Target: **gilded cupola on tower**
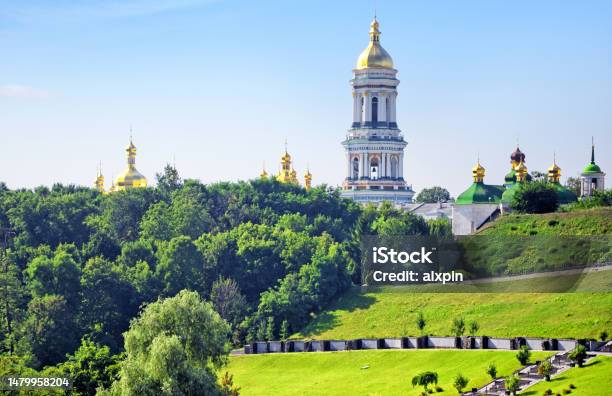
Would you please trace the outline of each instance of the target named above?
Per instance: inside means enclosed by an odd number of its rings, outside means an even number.
[[[116,179],[114,184],[118,191],[134,188],[145,188],[147,185],[147,181],[144,175],[143,175],[135,168],[136,152],[136,147],[133,143],[132,139],[130,137],[130,143],[126,149],[127,161],[127,167]]]
[[[100,164],[98,168],[97,175],[95,180],[94,185],[97,191],[101,193],[105,193],[105,179],[102,173],[101,164]]]
[[[375,17],[371,24],[369,33],[370,37],[370,41],[367,47],[360,55],[357,62],[356,69],[377,68],[385,68],[392,69],[394,65],[392,58],[380,44],[380,37],[381,33],[379,30],[379,23]]]
[[[556,158],[555,158],[552,165],[548,168],[547,173],[547,178],[549,182],[555,183],[559,183],[560,181],[561,173],[561,169],[556,163]]]

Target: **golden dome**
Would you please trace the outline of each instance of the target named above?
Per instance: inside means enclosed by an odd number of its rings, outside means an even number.
[[[549,167],[547,172],[549,181],[554,182],[559,182],[561,175],[561,169],[556,163],[556,159],[550,167]]]
[[[516,177],[517,181],[522,182],[526,180],[526,178],[528,170],[523,161],[521,161],[516,167],[515,169],[516,173]]]
[[[479,162],[473,167],[472,172],[475,184],[476,183],[482,183],[484,179],[485,173],[485,168]]]
[[[143,175],[137,170],[135,166],[136,148],[130,138],[130,143],[126,150],[128,161],[128,165],[127,169],[122,172],[115,180],[114,186],[115,185],[117,191],[133,188],[143,188],[147,186],[147,181],[144,175]]]
[[[380,44],[380,31],[378,30],[379,24],[375,17],[371,24],[370,31],[370,42],[368,46],[360,55],[357,62],[356,69],[377,68],[393,68],[394,66],[392,58]]]

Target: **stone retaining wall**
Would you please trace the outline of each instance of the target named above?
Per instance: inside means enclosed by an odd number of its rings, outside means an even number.
[[[446,337],[426,336],[419,337],[383,338],[380,339],[370,338],[349,340],[273,341],[266,342],[258,341],[244,347],[244,354],[279,353],[336,351],[359,350],[392,349],[485,349],[516,350],[525,345],[532,350],[568,351],[575,348],[579,341],[568,339],[531,338],[518,337],[514,338],[492,338],[485,336]],[[595,341],[585,340],[579,342],[587,347],[587,350],[594,350],[605,343]]]

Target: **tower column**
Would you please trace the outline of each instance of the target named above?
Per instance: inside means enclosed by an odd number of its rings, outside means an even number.
[[[399,161],[398,166],[399,167],[398,172],[400,178],[403,178],[403,163],[404,153],[402,152],[399,157]]]
[[[361,96],[358,92],[353,92],[354,105],[353,108],[353,123],[360,123],[361,121]]]
[[[370,126],[372,120],[371,115],[371,96],[367,93],[369,92],[364,92],[364,96],[365,116],[364,123],[369,123]]]
[[[396,122],[396,99],[397,93],[393,93],[389,95],[390,104],[389,102],[389,122]]]

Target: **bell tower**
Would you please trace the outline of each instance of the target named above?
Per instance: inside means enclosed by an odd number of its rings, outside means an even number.
[[[399,204],[412,202],[414,192],[410,186],[406,184],[403,171],[404,149],[407,144],[398,128],[396,117],[396,102],[398,81],[392,58],[380,44],[379,23],[375,17],[370,26],[368,47],[360,54],[351,79],[353,103],[353,118],[351,126],[342,144],[345,149],[346,176],[343,185],[342,196],[363,203],[389,201]]]

